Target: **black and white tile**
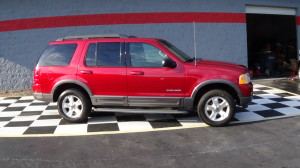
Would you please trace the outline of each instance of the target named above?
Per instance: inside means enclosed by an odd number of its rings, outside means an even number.
[[[7,135],[47,134],[81,134],[97,132],[133,131],[152,130],[164,128],[171,128],[187,126],[196,126],[203,123],[195,112],[188,112],[185,114],[165,114],[162,112],[169,109],[156,109],[156,113],[133,113],[124,113],[116,112],[119,110],[108,110],[111,112],[102,112],[96,111],[91,113],[91,116],[86,123],[74,124],[61,119],[58,113],[56,103],[48,103],[35,100],[30,96],[26,97],[0,97],[0,136]],[[251,104],[246,109],[239,107],[236,108],[237,112],[234,121],[252,121],[277,117],[300,115],[300,96],[283,91],[259,85],[254,85],[254,98]]]

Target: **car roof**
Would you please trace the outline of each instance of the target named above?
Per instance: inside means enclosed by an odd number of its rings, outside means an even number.
[[[150,38],[139,38],[135,36],[130,35],[116,34],[99,34],[97,35],[88,35],[72,36],[68,36],[60,38],[50,43],[51,44],[62,44],[73,43],[77,43],[87,41],[99,40],[104,41],[122,41],[126,39],[126,41],[157,41],[162,39]]]
[[[81,40],[88,39],[103,38],[132,38],[136,37],[131,35],[117,34],[97,34],[95,35],[85,35],[71,36],[67,36],[60,38],[59,37],[56,41],[74,40]]]

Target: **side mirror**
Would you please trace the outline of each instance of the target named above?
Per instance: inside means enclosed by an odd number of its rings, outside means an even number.
[[[162,61],[162,65],[163,67],[172,68],[170,69],[176,68],[177,65],[176,62],[169,58],[167,58]]]

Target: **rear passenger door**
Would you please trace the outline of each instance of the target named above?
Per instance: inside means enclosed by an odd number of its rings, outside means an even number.
[[[124,101],[126,96],[127,91],[126,78],[126,69],[124,57],[124,45],[120,40],[116,41],[106,41],[105,42],[99,41],[89,42],[85,45],[85,49],[82,58],[79,65],[78,72],[78,79],[86,84],[91,90],[94,96],[92,98],[93,104],[100,105],[124,105]]]

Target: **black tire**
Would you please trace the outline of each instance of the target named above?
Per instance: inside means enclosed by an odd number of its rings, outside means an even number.
[[[203,122],[213,127],[219,127],[227,125],[233,118],[234,117],[236,104],[235,101],[231,95],[227,92],[223,90],[211,90],[204,94],[201,98],[198,104],[197,110],[199,115]]]
[[[61,94],[58,99],[57,106],[58,104],[58,110],[61,116],[66,120],[70,122],[74,122],[78,123],[81,122],[85,122],[91,112],[92,106],[90,101],[87,96],[77,89],[68,89],[61,93]]]

